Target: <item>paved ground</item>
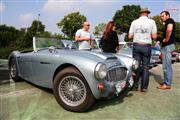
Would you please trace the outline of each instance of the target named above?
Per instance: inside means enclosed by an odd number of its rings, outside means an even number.
[[[156,87],[158,86],[157,82],[162,80],[162,66],[160,65],[156,67],[151,70],[149,90],[147,93],[135,92],[130,91],[125,95],[108,100],[102,100],[96,101],[92,108],[88,111],[84,113],[78,113],[70,112],[65,110],[60,106],[59,106],[54,97],[51,90],[47,89],[40,88],[29,83],[23,81],[23,82],[14,83],[13,80],[9,81],[6,67],[1,66],[0,73],[0,120],[180,120],[180,63],[175,63],[173,66],[174,73],[173,76],[173,85],[171,90],[158,90]]]

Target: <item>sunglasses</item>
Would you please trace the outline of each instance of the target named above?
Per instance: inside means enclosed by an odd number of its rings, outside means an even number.
[[[85,26],[91,26],[89,24]]]

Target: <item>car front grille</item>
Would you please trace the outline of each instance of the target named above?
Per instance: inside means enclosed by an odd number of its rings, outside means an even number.
[[[127,74],[127,69],[123,67],[118,68],[120,67],[116,68],[115,68],[108,71],[106,78],[106,80],[110,81],[114,81],[114,82],[118,81],[123,80],[126,78]]]

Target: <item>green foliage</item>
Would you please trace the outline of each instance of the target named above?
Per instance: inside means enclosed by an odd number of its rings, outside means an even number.
[[[140,9],[141,9],[139,5],[127,5],[122,7],[124,8],[120,10],[117,10],[114,16],[113,15],[113,20],[114,20],[117,26],[117,32],[120,33],[124,33],[122,32],[128,33],[131,23],[131,22],[139,17],[139,13]]]
[[[41,33],[44,32],[45,28],[45,24],[44,26],[41,21],[34,20],[32,23],[30,28],[28,28],[27,33],[28,31],[31,36],[32,37],[36,36]]]
[[[102,36],[105,29],[106,25],[105,23],[100,23],[96,26],[95,26],[94,30],[95,29],[93,33],[95,35],[98,37],[101,37]]]
[[[17,50],[15,48],[7,47],[3,48],[5,47],[1,48],[0,49],[0,58],[3,59],[7,59],[9,55],[12,51]]]
[[[18,30],[13,27],[10,27],[5,25],[1,25],[0,28],[0,43],[1,49],[0,54],[0,58],[6,58],[6,60],[8,56],[13,50],[17,50],[32,49],[32,40],[33,36],[37,36],[37,31],[39,35],[40,34],[44,32],[45,26],[39,21],[35,21],[37,20],[33,21],[31,27],[26,30],[27,29],[24,29]]]
[[[163,33],[164,29],[165,29],[162,21],[161,20],[159,15],[155,15],[157,16],[153,16],[152,18],[155,22],[157,27],[157,33],[158,37],[157,35],[157,40],[162,40],[163,38]]]
[[[34,36],[38,36],[42,34],[40,33],[43,33],[45,29],[45,25],[42,24],[41,21],[34,20],[32,23],[31,27],[30,27],[26,30],[28,31],[23,34],[25,35],[23,35],[18,39],[16,43],[18,47],[18,49],[23,48],[31,48],[33,43],[32,42]],[[47,33],[46,34],[47,36]]]
[[[4,25],[0,25],[0,47],[15,46],[15,43],[18,38],[22,35],[23,35],[23,32],[14,28],[14,27]]]
[[[86,17],[83,15],[82,15],[78,12],[74,12],[72,13],[71,13],[64,17],[61,21],[57,23],[57,25],[61,30],[64,34],[71,38],[73,38],[77,30],[81,28],[83,23],[84,22],[86,21]]]
[[[175,38],[175,42],[179,42],[180,44],[180,22],[176,22],[175,27],[176,25],[176,33]]]

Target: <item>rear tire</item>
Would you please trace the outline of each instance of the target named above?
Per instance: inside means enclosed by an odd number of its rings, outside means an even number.
[[[83,76],[76,68],[72,67],[68,67],[59,72],[55,77],[53,84],[53,92],[55,97],[57,101],[61,106],[67,110],[73,111],[76,112],[82,112],[87,110],[93,104],[95,100],[93,95],[90,89],[88,84]]]

